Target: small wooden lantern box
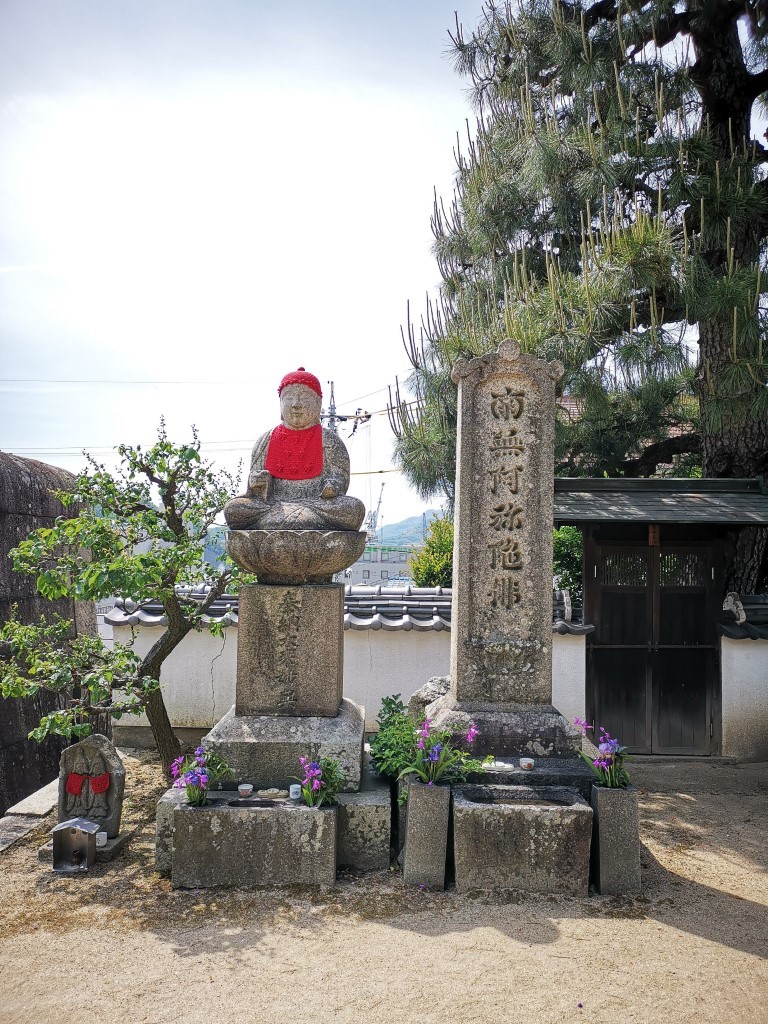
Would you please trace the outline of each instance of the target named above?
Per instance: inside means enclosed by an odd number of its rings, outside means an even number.
[[[96,860],[96,835],[102,826],[85,818],[73,818],[58,824],[52,829],[53,843],[53,871],[61,873],[74,873],[85,872]]]

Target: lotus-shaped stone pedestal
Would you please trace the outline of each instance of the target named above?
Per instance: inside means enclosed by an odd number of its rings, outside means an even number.
[[[227,536],[227,549],[231,558],[243,569],[256,574],[260,583],[269,584],[298,585],[330,583],[334,574],[343,571],[355,562],[363,553],[367,538],[366,532],[341,531],[289,530],[230,530]]]

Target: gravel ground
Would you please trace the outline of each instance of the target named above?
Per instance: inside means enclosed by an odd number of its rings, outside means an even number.
[[[135,831],[128,848],[117,860],[76,879],[56,876],[36,856],[54,820],[0,855],[0,1022],[22,1024],[42,1019],[161,1024],[192,1019],[234,1024],[272,1019],[300,1024],[406,1022],[460,1020],[465,1024],[535,1024],[558,1021],[712,1022],[734,1017],[742,1024],[768,1023],[768,853],[766,849],[768,765],[740,765],[712,760],[634,761],[634,777],[641,791],[644,894],[639,898],[548,898],[509,892],[470,896],[405,890],[397,873],[342,878],[333,891],[321,895],[306,889],[176,891],[153,871],[154,803],[164,786],[157,765],[145,755],[127,757],[126,826]]]

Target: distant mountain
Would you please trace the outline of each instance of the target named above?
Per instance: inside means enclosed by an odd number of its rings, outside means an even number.
[[[431,521],[442,514],[439,509],[430,509],[423,515],[412,516],[394,524],[384,523],[383,528],[379,530],[379,543],[385,546],[407,546],[423,544],[425,533]]]

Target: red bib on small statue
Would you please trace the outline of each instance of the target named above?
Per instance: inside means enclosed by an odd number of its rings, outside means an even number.
[[[292,430],[281,424],[273,429],[269,440],[265,464],[266,470],[274,477],[286,480],[310,479],[321,475],[323,466],[322,426],[318,424],[303,430]]]

